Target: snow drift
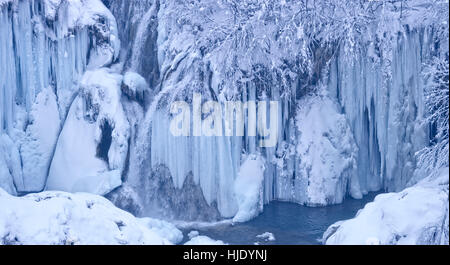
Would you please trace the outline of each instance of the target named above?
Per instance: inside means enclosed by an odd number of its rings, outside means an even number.
[[[374,202],[367,204],[364,209],[360,210],[354,219],[338,222],[328,228],[323,237],[323,242],[330,245],[337,244],[350,244],[354,245],[367,244],[400,245],[433,245],[438,244],[449,245],[449,177],[448,168],[444,168],[439,176],[426,178],[417,184],[398,193],[390,193],[377,196]]]

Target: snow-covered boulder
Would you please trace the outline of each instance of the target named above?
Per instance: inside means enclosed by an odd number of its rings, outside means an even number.
[[[448,168],[444,168],[438,177],[425,179],[414,186],[406,189],[403,192],[383,194],[376,197],[375,201],[366,205],[365,208],[359,211],[355,218],[348,220],[339,222],[329,227],[323,236],[323,243],[331,245],[340,244],[392,244],[397,245],[411,244],[418,245],[431,244],[449,244],[449,179]]]
[[[257,216],[263,209],[263,184],[265,167],[264,166],[264,159],[258,155],[249,155],[241,166],[237,178],[234,183],[234,188],[237,204],[238,202],[238,213],[233,217],[233,222],[246,222]]]
[[[355,172],[355,158],[357,154],[357,147],[354,141],[352,132],[344,115],[339,113],[337,105],[325,95],[319,96],[310,96],[301,100],[299,109],[297,115],[297,125],[299,133],[297,148],[297,153],[300,163],[298,173],[300,180],[304,187],[305,197],[299,202],[312,206],[318,206],[341,203],[347,192],[347,187],[350,187],[350,193],[354,198],[362,198]]]
[[[72,194],[61,192],[45,192],[38,194],[31,194],[24,197],[13,197],[0,188],[0,244],[42,244],[46,245],[63,244],[87,245],[94,244],[140,244],[173,244],[163,236],[169,233],[159,234],[160,228],[154,229],[156,225],[147,226],[145,221],[139,220],[130,214],[115,207],[111,202],[100,196],[87,194]],[[172,233],[182,233],[174,227]],[[171,228],[166,225],[166,229]]]
[[[146,81],[143,77],[138,74],[134,72],[125,72],[123,82],[121,87],[122,91],[125,95],[127,95],[130,100],[134,100],[142,104],[145,102],[145,94],[148,89],[148,86]]]
[[[184,245],[226,245],[223,241],[219,240],[215,240],[210,238],[206,236],[198,236],[194,237],[185,243]]]
[[[182,241],[183,239],[183,234],[180,230],[176,228],[176,226],[168,222],[162,220],[150,218],[141,218],[140,217],[139,222],[160,236],[170,241],[171,243],[176,244]]]
[[[86,192],[103,195],[121,185],[121,176],[125,163],[128,150],[129,124],[120,101],[121,95],[120,85],[122,81],[122,75],[111,73],[106,69],[100,69],[86,72],[81,82],[81,90],[72,105],[58,141],[54,157],[51,165],[47,185],[47,190],[61,190],[71,192]]]

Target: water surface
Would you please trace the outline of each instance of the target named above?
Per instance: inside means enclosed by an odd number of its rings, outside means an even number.
[[[273,202],[265,206],[263,213],[254,219],[246,223],[234,224],[224,222],[211,226],[203,226],[192,228],[183,228],[182,230],[185,236],[185,241],[188,240],[187,233],[194,230],[213,239],[222,241],[229,244],[249,245],[258,244],[281,244],[286,245],[309,244],[319,244],[323,234],[329,226],[338,221],[353,218],[358,210],[362,209],[365,204],[374,200],[374,197],[379,193],[370,193],[361,200],[357,200],[349,198],[343,204],[331,206],[314,208],[302,206],[294,203],[280,202]],[[266,232],[271,232],[275,237],[275,241],[268,241],[256,237]]]

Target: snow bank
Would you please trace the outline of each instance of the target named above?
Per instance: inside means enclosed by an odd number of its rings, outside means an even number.
[[[31,194],[24,197],[13,197],[0,188],[0,245],[5,244],[75,244],[79,245],[102,244],[171,244],[170,240],[161,236],[152,228],[146,226],[139,220],[130,214],[115,207],[111,202],[100,196],[85,194],[70,194],[62,192],[45,192],[38,194]]]
[[[226,245],[223,241],[219,240],[215,240],[210,238],[206,236],[198,236],[194,237],[183,245]]]
[[[307,97],[301,100],[299,109],[297,115],[297,126],[299,131],[299,135],[297,147],[297,153],[300,162],[298,171],[299,181],[306,187],[304,191],[304,198],[299,198],[300,202],[312,206],[335,204],[342,202],[347,191],[347,185],[350,181],[350,192],[353,197],[358,198],[363,197],[360,192],[359,185],[355,172],[355,160],[357,149],[352,133],[344,115],[339,113],[337,105],[325,95]]]
[[[258,155],[250,155],[241,166],[237,177],[234,183],[234,188],[237,204],[238,202],[238,211],[232,220],[235,222],[246,222],[257,216],[263,209],[263,184],[265,167],[264,166],[264,159]]]
[[[376,197],[375,201],[366,205],[354,218],[346,221],[342,221],[330,226],[323,236],[323,242],[330,245],[339,244],[392,244],[396,245],[411,244],[449,244],[449,225],[448,221],[449,215],[449,181],[448,168],[444,168],[439,177],[433,179],[427,178],[414,186],[406,189],[402,192],[396,193],[383,194]]]
[[[120,100],[121,95],[120,86],[122,79],[120,75],[109,73],[107,69],[101,69],[86,72],[81,82],[81,90],[72,105],[58,141],[53,161],[51,165],[47,185],[47,190],[61,190],[71,192],[86,192],[103,195],[121,185],[121,176],[125,163],[128,150],[129,124],[125,116]]]

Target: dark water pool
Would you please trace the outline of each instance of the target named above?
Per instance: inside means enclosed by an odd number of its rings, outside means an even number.
[[[339,205],[316,208],[307,207],[292,203],[280,202],[273,202],[265,206],[264,211],[261,215],[250,221],[245,223],[237,224],[223,223],[212,226],[189,228],[182,229],[185,236],[185,240],[187,240],[187,233],[193,230],[199,231],[200,235],[204,235],[216,240],[221,240],[226,243],[230,244],[251,245],[256,243],[261,244],[281,244],[285,245],[306,244],[319,244],[323,234],[330,225],[338,221],[353,218],[359,209],[362,209],[366,203],[371,202],[378,193],[371,193],[360,200],[346,199],[344,203]],[[275,241],[268,241],[256,237],[268,231],[275,236]]]

